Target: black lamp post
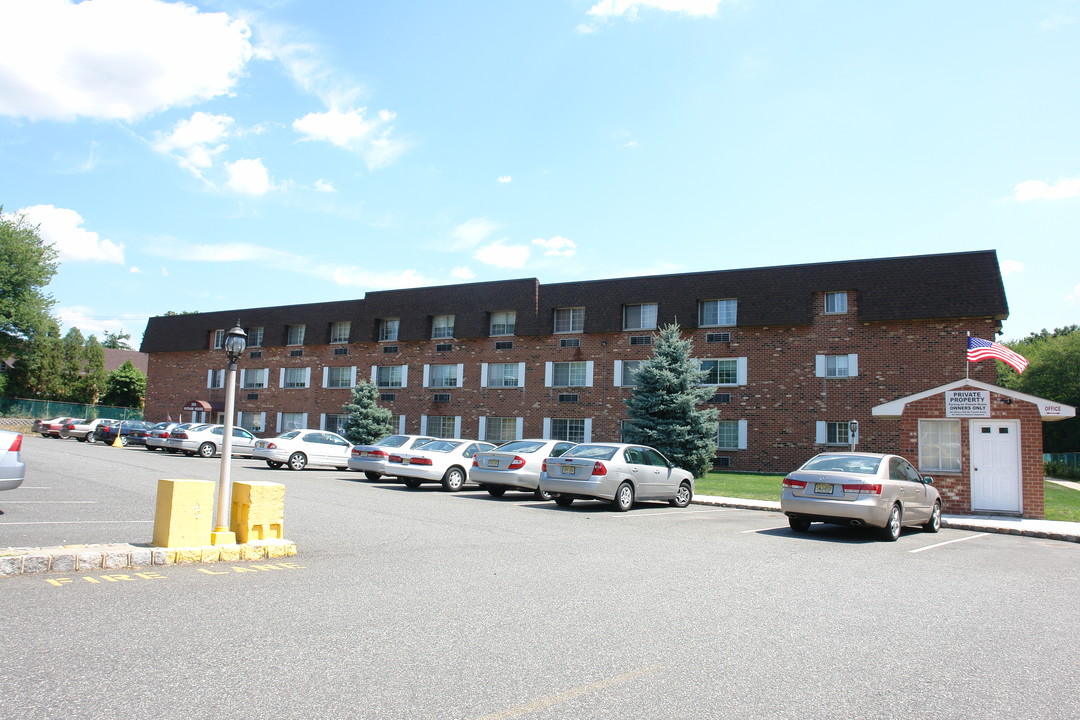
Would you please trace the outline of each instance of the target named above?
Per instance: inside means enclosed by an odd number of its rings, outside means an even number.
[[[225,415],[223,437],[221,451],[221,463],[217,495],[217,507],[216,524],[211,536],[212,545],[236,544],[235,533],[230,532],[231,479],[230,481],[232,436],[234,424],[233,419],[235,407],[235,392],[237,361],[246,348],[247,337],[245,331],[237,325],[226,332],[223,344],[228,360],[227,371],[225,380],[226,386]]]

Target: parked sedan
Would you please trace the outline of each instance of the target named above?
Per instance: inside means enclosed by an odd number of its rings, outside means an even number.
[[[689,471],[675,466],[656,449],[646,446],[610,443],[590,443],[575,446],[559,458],[550,457],[544,460],[539,480],[539,488],[552,494],[556,503],[563,507],[570,506],[575,499],[596,499],[609,501],[617,511],[626,511],[630,509],[636,500],[665,500],[675,507],[685,507],[690,504],[694,490],[694,476]]]
[[[44,437],[53,438],[62,438],[61,431],[67,424],[83,423],[87,422],[85,418],[64,417],[58,419],[50,420],[41,424],[40,434]]]
[[[162,422],[153,426],[150,430],[145,442],[145,446],[148,451],[154,451],[160,449],[166,449],[166,441],[172,430],[177,429],[190,427],[191,424],[181,424],[173,422]]]
[[[807,532],[812,522],[820,522],[878,528],[882,538],[888,541],[897,540],[904,525],[920,525],[928,532],[936,532],[940,529],[942,501],[930,477],[924,477],[903,457],[889,454],[835,452],[819,454],[785,477],[782,484],[781,509],[788,517],[790,526],[795,532]]]
[[[388,460],[388,473],[401,478],[408,487],[415,488],[426,482],[440,482],[445,490],[452,492],[458,492],[469,479],[468,471],[472,464],[472,459],[477,453],[496,448],[494,444],[480,441],[457,439],[448,440],[440,439],[426,443],[421,448],[407,452],[400,451],[391,454]]]
[[[537,499],[550,501],[551,495],[539,488],[539,476],[544,459],[564,455],[575,443],[565,441],[538,439],[528,439],[508,442],[492,450],[479,453],[473,458],[470,479],[486,488],[489,494],[498,497],[504,495],[508,489],[521,490],[534,493]]]
[[[80,442],[87,442],[92,443],[96,441],[94,433],[98,425],[107,422],[113,422],[112,420],[99,418],[98,419],[86,420],[78,422],[73,418],[63,425],[60,431],[60,437],[65,438],[74,438]]]
[[[96,427],[94,433],[95,440],[107,444],[113,444],[119,436],[121,446],[127,446],[130,433],[137,430],[145,430],[151,427],[150,423],[140,420],[124,420],[122,421],[109,421],[103,422]]]
[[[0,430],[0,490],[10,490],[19,487],[25,478],[25,465],[21,458],[21,448],[23,437],[21,433],[5,430]]]
[[[334,467],[339,470],[347,470],[353,444],[341,436],[331,432],[312,429],[298,429],[287,431],[274,438],[257,440],[252,455],[253,459],[264,459],[270,468],[277,469],[286,464],[290,470],[300,470],[309,465],[324,465]]]
[[[190,456],[198,455],[205,458],[211,458],[220,453],[220,449],[224,439],[224,425],[200,425],[190,427],[186,430],[170,432],[166,447],[182,452]],[[256,440],[255,436],[244,428],[238,427],[233,427],[232,432],[231,454],[251,457],[253,452]]]
[[[60,417],[45,419],[35,419],[32,424],[31,429],[34,434],[40,434],[44,437],[48,437],[47,426],[51,423],[59,423],[70,418],[62,416]]]
[[[436,439],[432,436],[395,434],[381,439],[370,445],[354,445],[347,465],[351,469],[364,472],[365,476],[368,480],[377,480],[388,472],[387,464],[390,453],[396,449],[406,450],[419,448],[423,445]]]

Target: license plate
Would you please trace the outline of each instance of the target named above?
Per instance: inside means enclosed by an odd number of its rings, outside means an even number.
[[[572,465],[569,466],[565,465],[563,467],[563,474],[568,475],[576,475],[576,467]]]
[[[486,463],[488,467],[498,467],[499,461],[496,459],[487,459]]]
[[[816,483],[813,491],[817,494],[833,494],[833,485],[829,483]]]
[[[402,462],[404,463],[402,464],[411,464],[412,462],[412,458],[404,458]]]

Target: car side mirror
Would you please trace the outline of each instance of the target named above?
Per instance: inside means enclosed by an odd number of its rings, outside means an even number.
[[[931,476],[924,476],[922,479],[925,484],[933,484],[934,480]]]

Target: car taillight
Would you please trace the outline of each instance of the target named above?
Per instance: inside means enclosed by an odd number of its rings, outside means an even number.
[[[880,484],[845,484],[842,486],[845,493],[867,494],[876,495],[881,495],[883,486]]]
[[[64,429],[66,429],[70,430],[74,429],[74,423],[70,423],[66,425],[65,424]]]
[[[23,436],[22,434],[18,434],[9,449],[10,452],[20,453],[21,447]]]
[[[186,433],[180,432],[181,433],[176,433],[171,437],[178,439],[187,439],[188,437]]]
[[[399,455],[388,455],[388,461],[392,463],[401,463],[403,458]]]
[[[410,465],[422,465],[429,466],[433,465],[433,461],[429,458],[423,457],[413,457],[410,461]]]
[[[507,469],[514,470],[524,467],[526,461],[519,456],[515,456],[509,465]]]
[[[162,439],[166,439],[170,437],[170,433],[168,432],[163,432],[159,435]]]
[[[785,478],[782,483],[783,487],[791,489],[805,489],[807,482],[790,478]]]
[[[277,448],[276,444],[272,442],[269,442],[265,444],[265,449],[272,450],[278,449]]]
[[[594,476],[602,476],[607,474],[607,470],[605,465],[601,461],[596,461],[594,464],[592,474]]]
[[[542,461],[541,470],[543,472],[547,472],[547,463],[546,458]]]
[[[476,457],[474,457],[472,463],[472,467],[479,467],[478,461]]]

